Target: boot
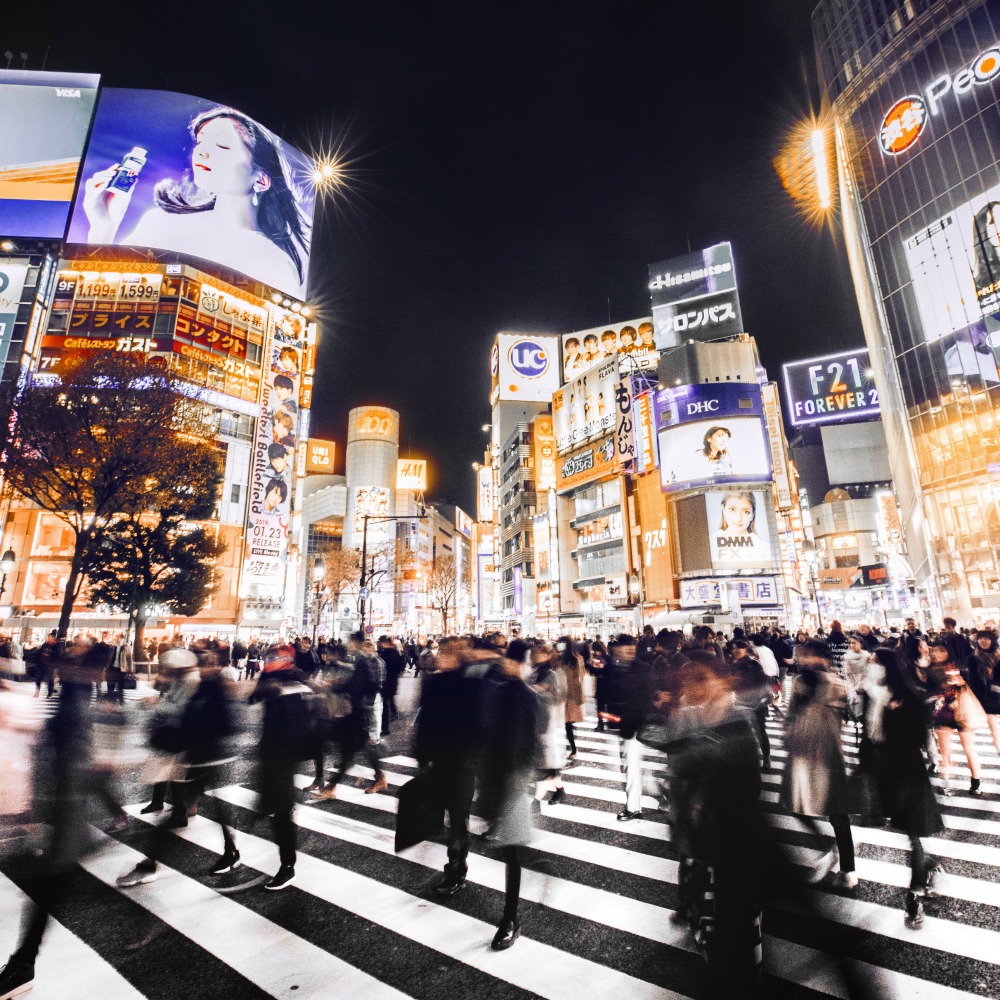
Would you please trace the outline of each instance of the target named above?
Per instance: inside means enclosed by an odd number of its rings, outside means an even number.
[[[915,929],[921,927],[924,921],[924,916],[923,903],[921,894],[910,891],[907,894],[905,904],[905,923],[908,928]]]
[[[970,795],[978,797],[982,794],[980,786],[982,781],[978,778],[971,778],[969,793]]]

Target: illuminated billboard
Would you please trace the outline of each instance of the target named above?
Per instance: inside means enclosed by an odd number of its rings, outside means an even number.
[[[18,259],[0,260],[0,366],[6,361],[12,334],[27,278],[29,259]]]
[[[481,465],[477,471],[477,519],[480,523],[487,522],[492,522],[494,510],[493,497],[494,490],[493,485],[493,471],[490,465]]]
[[[312,160],[243,113],[200,98],[164,91],[104,89],[99,100],[68,234],[69,242],[159,249],[214,262],[300,299],[306,294],[314,201]]]
[[[589,370],[553,393],[552,398],[553,426],[557,450],[563,453],[611,430],[616,424],[615,389],[619,379],[618,360],[613,357]]]
[[[510,334],[498,334],[491,352],[491,371],[496,399],[548,402],[559,385],[558,337],[550,335]]]
[[[731,483],[768,481],[772,475],[760,388],[756,383],[708,383],[663,389],[655,395],[655,406],[661,487],[665,492]]]
[[[423,493],[427,487],[427,460],[399,459],[397,463],[396,490],[409,490]]]
[[[880,416],[878,392],[874,382],[867,348],[853,350],[784,364],[783,369],[790,423],[795,427],[834,422],[863,420]]]
[[[733,569],[755,569],[770,568],[774,563],[767,510],[767,494],[763,491],[734,490],[730,491],[706,491],[705,502],[712,567],[716,570]]]
[[[328,440],[309,438],[306,444],[305,474],[333,474],[335,459],[335,442]]]
[[[544,413],[535,418],[533,429],[533,448],[535,479],[536,492],[543,493],[555,488],[556,482],[556,441],[553,428],[553,418]]]
[[[386,407],[378,406],[367,406],[351,410],[355,424],[349,433],[349,441],[369,440],[398,442],[399,428],[399,418],[397,412]]]
[[[587,371],[595,365],[614,357],[618,358],[622,371],[637,368],[655,368],[658,360],[658,353],[654,338],[654,327],[651,318],[643,318],[620,324],[615,324],[562,335],[562,382],[566,383]]]
[[[3,124],[3,138],[0,144],[0,236],[11,237],[63,238],[96,98],[99,79],[97,75],[41,72],[0,69],[0,120]]]
[[[254,447],[250,491],[247,549],[244,571],[245,581],[273,590],[282,588],[287,549],[294,466],[301,421],[297,403],[305,332],[299,325],[290,321],[291,312],[280,308],[273,308],[264,351],[265,368],[264,384]]]
[[[728,242],[659,262],[649,266],[649,284],[652,306],[655,344],[659,350],[677,346],[689,340],[708,341],[735,336],[743,331],[734,264],[731,247]]]

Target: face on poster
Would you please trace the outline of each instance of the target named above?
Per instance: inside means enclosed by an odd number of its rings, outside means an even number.
[[[763,422],[760,416],[729,417],[697,421],[664,428],[658,433],[661,485],[665,491],[687,489],[703,485],[736,482],[760,482],[770,478],[770,463]]]
[[[239,111],[188,95],[157,91],[104,89],[98,105],[68,236],[70,242],[147,247],[170,251],[215,262],[301,299],[306,293],[314,199],[312,180],[314,165],[309,158]]]
[[[762,491],[732,490],[732,491],[706,491],[705,498],[712,564],[714,569],[735,568],[767,568],[772,566],[773,561],[766,505],[766,494]]]
[[[85,144],[96,100],[99,77],[91,74],[72,74],[0,69],[0,120],[3,124],[3,138],[0,147],[0,229],[5,237],[63,238]]]
[[[648,317],[623,324],[615,324],[562,335],[562,382],[567,383],[601,362],[617,356],[622,370],[627,363],[630,367],[655,367],[658,357],[652,320]]]

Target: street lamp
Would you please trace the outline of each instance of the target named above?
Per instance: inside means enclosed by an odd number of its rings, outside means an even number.
[[[316,643],[320,611],[320,600],[321,586],[326,576],[326,565],[324,559],[318,555],[314,561],[311,572],[314,585],[314,618],[312,642],[314,648]]]
[[[816,571],[816,566],[819,556],[819,552],[814,543],[807,542],[803,546],[803,550],[809,569],[809,576],[813,592],[813,596],[816,606],[817,621],[819,631],[824,628],[821,608],[819,596],[819,586]]]
[[[644,624],[643,619],[643,607],[641,581],[637,572],[632,572],[629,577],[628,582],[628,591],[630,599],[633,605],[638,605],[639,609],[639,631],[641,632]]]
[[[16,557],[12,549],[7,549],[0,558],[0,573],[2,573],[2,577],[0,577],[0,598],[5,592],[7,575],[13,571],[16,563]]]

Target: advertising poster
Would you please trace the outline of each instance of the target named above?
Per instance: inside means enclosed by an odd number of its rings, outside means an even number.
[[[498,336],[491,353],[491,372],[498,399],[548,402],[559,385],[559,365],[558,360],[559,338],[553,335],[509,334],[503,333]]]
[[[783,369],[790,423],[797,427],[826,423],[872,419],[880,415],[878,392],[875,386],[867,347],[784,364]]]
[[[242,112],[203,99],[171,92],[106,88],[101,93],[67,238],[74,243],[154,248],[211,261],[301,299],[306,293],[314,202],[312,160]]]
[[[552,394],[553,422],[557,451],[563,453],[612,430],[616,423],[615,389],[619,379],[617,358],[611,358],[590,370]]]
[[[280,587],[283,583],[283,571],[287,554],[287,539],[299,422],[298,393],[304,344],[304,330],[289,317],[301,318],[283,309],[273,308],[265,349],[267,364],[254,449],[250,494],[247,552],[244,574],[247,582]]]
[[[0,367],[6,362],[12,335],[28,272],[28,260],[12,260],[0,261]]]
[[[615,460],[615,445],[614,438],[610,436],[604,441],[587,446],[569,454],[558,463],[558,491],[565,491],[617,472],[619,468]]]
[[[752,382],[684,386],[662,390],[656,394],[656,409],[661,487],[667,492],[728,483],[769,481],[771,474],[770,453],[766,434],[760,387]]]
[[[555,488],[556,482],[556,442],[554,434],[552,418],[546,415],[539,415],[534,422],[533,445],[535,468],[535,474],[536,492],[543,493]]]
[[[633,406],[633,423],[636,453],[637,470],[640,474],[658,466],[658,446],[654,423],[654,392],[647,391],[636,396]]]
[[[773,558],[766,500],[767,494],[763,491],[734,490],[730,491],[709,491],[705,493],[705,500],[712,568],[716,570],[733,569],[764,569],[773,567]]]
[[[478,470],[477,477],[477,519],[480,523],[493,521],[493,471],[490,465],[481,465]]]
[[[305,474],[332,474],[334,469],[335,455],[335,441],[313,438],[309,438],[306,444]]]
[[[95,75],[0,69],[0,120],[3,124],[3,137],[0,143],[0,230],[4,236],[61,239],[64,235],[97,94],[99,77]]]
[[[925,346],[916,345],[913,358],[900,357],[906,403],[911,406],[930,401],[951,390],[956,380],[967,384],[973,389],[986,389],[1000,384],[996,361],[1000,354],[1000,185],[960,205],[904,241],[904,250],[920,319]],[[919,368],[936,373],[934,378],[919,378]]]
[[[601,362],[617,357],[621,372],[633,369],[655,368],[658,361],[658,352],[656,347],[652,320],[648,317],[621,324],[615,324],[562,335],[562,383],[567,383]]]
[[[742,332],[743,328],[731,245],[726,242],[695,252],[664,260],[649,267],[649,286],[652,306],[655,344],[658,350],[674,347],[688,340],[707,341],[730,337]]]

